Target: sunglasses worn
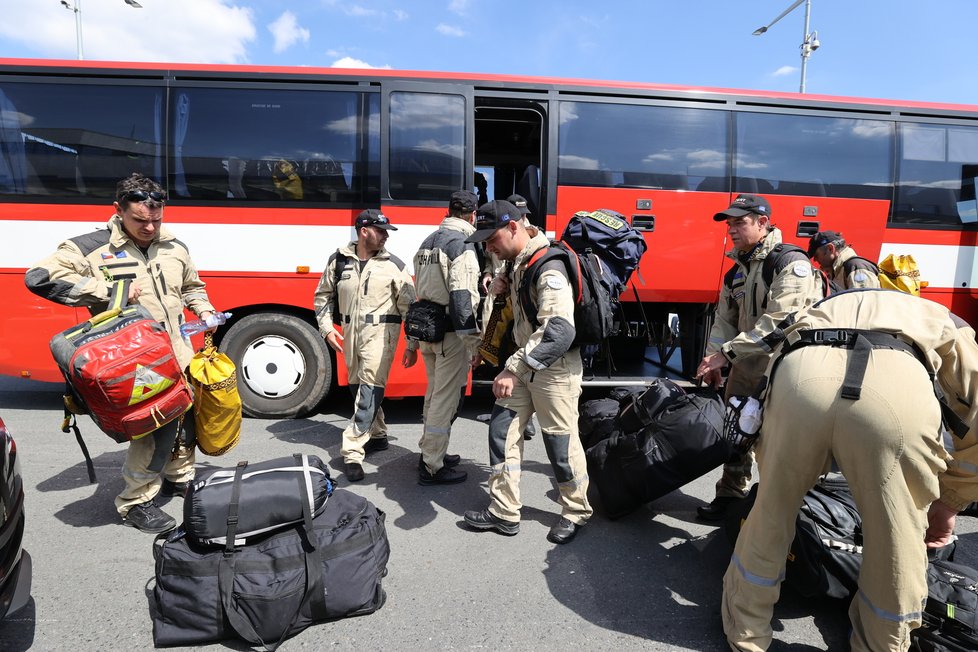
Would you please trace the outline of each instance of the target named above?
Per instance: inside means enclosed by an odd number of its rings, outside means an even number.
[[[120,197],[120,201],[128,201],[143,202],[151,199],[152,200],[158,202],[164,202],[166,199],[166,193],[153,191],[148,192],[140,190],[136,190],[126,192]]]

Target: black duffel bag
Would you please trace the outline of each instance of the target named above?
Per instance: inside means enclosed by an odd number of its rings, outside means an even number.
[[[684,390],[668,379],[657,379],[645,393],[623,398],[624,406],[619,417],[620,430],[586,450],[589,475],[599,492],[603,509],[610,518],[617,518],[688,483],[723,464],[731,455],[730,445],[722,436],[724,411],[722,402],[717,392],[707,388]],[[630,432],[624,428],[637,428]]]
[[[236,537],[239,543],[244,543],[254,537],[303,521],[304,507],[302,503],[304,496],[311,495],[308,506],[314,517],[322,511],[333,489],[328,468],[319,457],[302,454],[293,455],[253,464],[241,461],[236,468],[219,469],[197,478],[192,482],[184,501],[184,527],[188,537],[201,544],[224,545],[226,541],[228,515],[236,482],[240,483],[238,494]]]
[[[436,343],[442,341],[448,328],[448,316],[445,306],[426,299],[420,299],[410,305],[404,320],[404,333],[407,338],[430,343]]]
[[[273,651],[284,639],[317,622],[372,613],[382,606],[386,597],[381,584],[390,552],[383,513],[362,497],[339,488],[331,495],[323,512],[313,519],[308,509],[303,522],[242,547],[226,544],[222,549],[193,543],[182,528],[159,536],[154,543],[156,578],[152,615],[154,643],[158,646],[195,644],[235,637]],[[232,510],[229,520],[231,530],[236,515]],[[234,532],[227,539],[234,542]]]
[[[978,570],[946,560],[930,561],[927,573],[928,583],[928,596],[923,615],[923,626],[911,632],[911,650],[921,652],[964,652],[978,649]]]

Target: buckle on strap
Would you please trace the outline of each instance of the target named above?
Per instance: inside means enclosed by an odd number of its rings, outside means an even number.
[[[804,336],[810,332],[811,342],[813,343],[829,345],[847,345],[854,340],[856,333],[850,330],[842,329],[816,329],[802,334],[802,340],[809,339]]]

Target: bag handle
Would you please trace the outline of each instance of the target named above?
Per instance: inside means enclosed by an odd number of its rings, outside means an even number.
[[[95,315],[88,320],[83,328],[83,332],[88,332],[93,328],[105,322],[118,316],[128,304],[128,297],[131,280],[125,280],[123,281],[115,281],[110,288],[110,296],[108,308],[104,311]]]

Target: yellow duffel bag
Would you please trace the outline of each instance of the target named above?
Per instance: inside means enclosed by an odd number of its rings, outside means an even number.
[[[209,331],[205,336],[204,347],[193,356],[189,366],[189,371],[195,395],[194,405],[197,445],[203,454],[213,456],[222,455],[230,450],[238,443],[242,422],[242,406],[236,383],[236,370],[233,362],[213,345],[212,335]]]

